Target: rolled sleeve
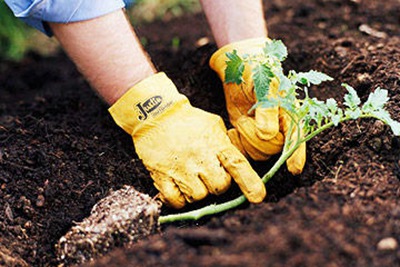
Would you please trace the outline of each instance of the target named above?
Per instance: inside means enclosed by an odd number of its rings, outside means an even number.
[[[66,23],[87,20],[102,16],[125,7],[125,1],[130,4],[133,0],[52,0],[4,0],[12,10],[15,16],[23,20],[23,21],[50,36],[53,34],[45,22]]]

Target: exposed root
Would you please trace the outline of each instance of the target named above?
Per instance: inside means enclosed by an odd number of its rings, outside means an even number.
[[[57,256],[58,260],[64,264],[79,264],[91,260],[96,257],[103,255],[114,248],[128,245],[143,237],[155,232],[158,228],[158,219],[160,211],[160,204],[149,196],[136,191],[132,186],[125,186],[119,190],[112,192],[106,197],[98,202],[93,208],[89,217],[86,218],[75,226],[60,239],[56,246]]]

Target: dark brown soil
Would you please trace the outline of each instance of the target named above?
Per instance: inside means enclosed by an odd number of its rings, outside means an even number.
[[[268,197],[261,205],[245,205],[238,209],[194,222],[163,225],[161,233],[143,239],[130,248],[118,249],[101,259],[95,261],[92,266],[360,266],[400,266],[400,142],[387,127],[372,120],[347,123],[323,133],[308,143],[308,158],[304,173],[294,178],[283,168],[267,185]],[[107,106],[95,95],[64,54],[46,58],[31,54],[21,63],[0,62],[0,266],[56,266],[54,245],[74,224],[87,216],[94,204],[106,195],[109,190],[131,184],[141,191],[152,195],[156,193],[148,174],[134,152],[131,138],[116,126],[107,112]],[[271,38],[283,39],[289,50],[289,57],[284,68],[302,71],[313,69],[323,71],[334,77],[335,81],[313,91],[313,95],[323,99],[333,97],[340,100],[344,93],[339,83],[346,82],[354,86],[363,99],[378,86],[388,89],[391,99],[388,108],[395,119],[400,120],[400,2],[396,0],[306,0],[302,1],[270,0],[265,2],[266,14]],[[139,27],[138,33],[147,39],[147,48],[157,66],[171,77],[181,91],[189,97],[193,105],[226,117],[221,84],[214,73],[208,68],[208,59],[216,49],[202,14]],[[234,188],[221,198],[209,199],[188,208],[228,198],[237,193]],[[360,31],[361,24],[386,34],[379,37]],[[265,173],[271,162],[253,164],[260,174]],[[202,37],[209,37],[209,44],[198,47],[195,42]],[[180,38],[179,50],[172,46],[171,38]],[[174,211],[164,209],[162,213],[170,213]]]

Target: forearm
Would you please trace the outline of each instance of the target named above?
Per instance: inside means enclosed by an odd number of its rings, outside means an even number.
[[[107,103],[111,105],[123,95],[128,89],[141,80],[155,73],[155,68],[144,51],[122,9],[104,16],[89,20],[64,24],[60,23],[49,23],[52,30],[64,49],[74,62],[92,86]]]
[[[250,38],[265,37],[267,36],[267,30],[263,12],[262,1],[260,0],[201,0],[202,5],[217,44],[219,48],[230,43]]]

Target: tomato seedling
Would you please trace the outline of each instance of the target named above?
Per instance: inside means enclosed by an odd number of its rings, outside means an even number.
[[[262,178],[263,182],[267,183],[298,147],[326,129],[346,121],[367,118],[379,119],[389,126],[395,135],[400,135],[400,123],[392,119],[389,112],[385,109],[385,105],[389,99],[387,90],[377,87],[369,96],[366,102],[361,105],[361,101],[355,89],[347,84],[341,84],[347,91],[343,103],[343,108],[339,107],[337,101],[331,98],[323,101],[310,97],[308,92],[310,85],[318,85],[324,82],[333,80],[329,75],[313,70],[306,72],[298,72],[291,70],[285,76],[281,63],[287,56],[287,49],[281,40],[272,40],[267,42],[261,53],[249,55],[239,55],[236,50],[226,53],[228,59],[225,74],[225,83],[235,83],[239,85],[244,83],[242,75],[246,67],[251,67],[256,98],[256,102],[249,112],[258,107],[272,107],[278,105],[291,117],[291,125],[289,129],[289,137],[293,132],[298,137],[293,139],[286,138],[281,155],[272,167]],[[242,195],[228,202],[210,205],[200,209],[184,213],[163,216],[159,216],[159,222],[163,223],[184,220],[196,220],[204,216],[219,213],[237,207],[245,202],[246,198]],[[279,82],[278,94],[274,96],[269,95],[270,83],[275,77]],[[299,93],[303,92],[304,97],[300,100]]]

